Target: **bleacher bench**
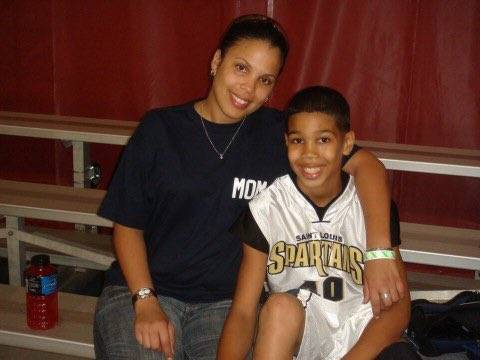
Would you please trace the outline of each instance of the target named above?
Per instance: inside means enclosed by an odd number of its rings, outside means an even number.
[[[8,217],[42,219],[103,226],[112,226],[111,221],[99,217],[96,213],[106,191],[98,190],[72,188],[62,186],[0,180],[0,212]],[[401,251],[405,261],[433,265],[440,265],[473,270],[480,270],[480,231],[457,228],[426,225],[401,222],[401,236],[402,242]],[[53,230],[35,230],[10,228],[7,223],[6,232],[7,239],[20,241],[58,251],[108,266],[115,259],[109,246],[109,239],[90,234],[65,232]],[[21,269],[10,269],[15,272]]]
[[[88,189],[4,180],[0,180],[0,213],[6,216],[6,227],[0,230],[0,236],[7,239],[9,265],[10,285],[21,285],[26,256],[24,247],[26,243],[81,258],[103,266],[107,268],[114,259],[113,253],[110,247],[110,237],[96,234],[89,234],[72,231],[39,229],[24,227],[21,219],[28,218],[58,221],[79,224],[83,224],[112,227],[112,222],[96,215],[98,208],[105,194],[103,190]]]
[[[21,287],[0,284],[0,345],[35,350],[41,352],[47,352],[61,354],[66,354],[65,358],[72,357],[94,358],[93,335],[93,322],[95,305],[98,298],[59,292],[59,324],[55,328],[47,330],[31,330],[26,324],[25,288]],[[449,299],[462,290],[446,291],[411,291],[412,300],[422,298],[441,301]]]
[[[29,137],[61,140],[70,141],[78,141],[90,143],[100,143],[118,145],[125,145],[135,129],[139,122],[117,120],[101,119],[67,116],[10,112],[0,111],[0,134],[7,135]]]
[[[91,143],[99,143],[125,145],[137,126],[138,122],[44,114],[36,114],[0,111],[0,134],[7,135],[53,139]],[[359,145],[372,151],[385,165],[387,169],[395,170],[463,176],[480,177],[480,150],[462,149],[391,143],[357,140]]]

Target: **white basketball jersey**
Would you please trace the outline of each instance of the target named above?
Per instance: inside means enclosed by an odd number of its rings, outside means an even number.
[[[319,219],[315,208],[298,189],[289,174],[279,178],[248,204],[256,222],[269,244],[267,271],[268,284],[271,292],[284,292],[305,287],[305,282],[311,286],[307,287],[320,297],[321,307],[332,329],[340,326],[359,309],[363,300],[363,256],[366,246],[366,239],[363,213],[356,191],[353,178],[349,179],[348,183],[342,194],[331,203],[325,213],[323,219]]]

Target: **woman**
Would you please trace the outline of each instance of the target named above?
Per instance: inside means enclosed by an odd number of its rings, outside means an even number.
[[[99,214],[115,222],[113,241],[118,260],[107,273],[106,284],[97,306],[94,331],[96,358],[137,358],[214,359],[219,336],[230,306],[241,256],[241,242],[228,231],[250,199],[287,168],[282,135],[282,120],[279,112],[261,106],[268,100],[286,59],[288,46],[282,31],[274,21],[264,16],[251,15],[238,18],[229,27],[211,61],[212,84],[207,97],[203,100],[148,112],[126,147]],[[367,232],[371,247],[389,246],[389,199],[384,168],[367,152],[360,150],[346,163],[345,170],[355,176],[367,222]],[[388,306],[400,296],[393,279],[400,279],[393,264],[376,264],[383,270],[373,272],[383,277],[368,277],[372,301],[376,299],[376,306]],[[378,292],[387,294],[385,301],[379,304]]]

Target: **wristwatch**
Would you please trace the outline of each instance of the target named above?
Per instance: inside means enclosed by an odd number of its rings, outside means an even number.
[[[141,288],[134,293],[132,297],[132,305],[134,306],[137,300],[141,299],[145,299],[151,297],[157,297],[157,295],[154,289],[144,287],[146,288]]]

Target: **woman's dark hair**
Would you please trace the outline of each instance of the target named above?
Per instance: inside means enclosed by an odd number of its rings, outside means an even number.
[[[228,27],[221,40],[218,48],[221,50],[222,56],[237,42],[244,39],[252,39],[268,41],[272,46],[277,48],[280,50],[282,63],[282,69],[288,53],[288,43],[281,27],[276,21],[266,16],[254,14],[237,17]]]
[[[340,131],[345,132],[350,131],[350,108],[348,102],[341,93],[332,88],[321,86],[312,86],[299,91],[293,96],[288,105],[286,111],[286,127],[288,130],[288,119],[293,115],[297,113],[306,112],[308,113],[315,112],[323,113],[331,116],[335,119],[336,125]]]

